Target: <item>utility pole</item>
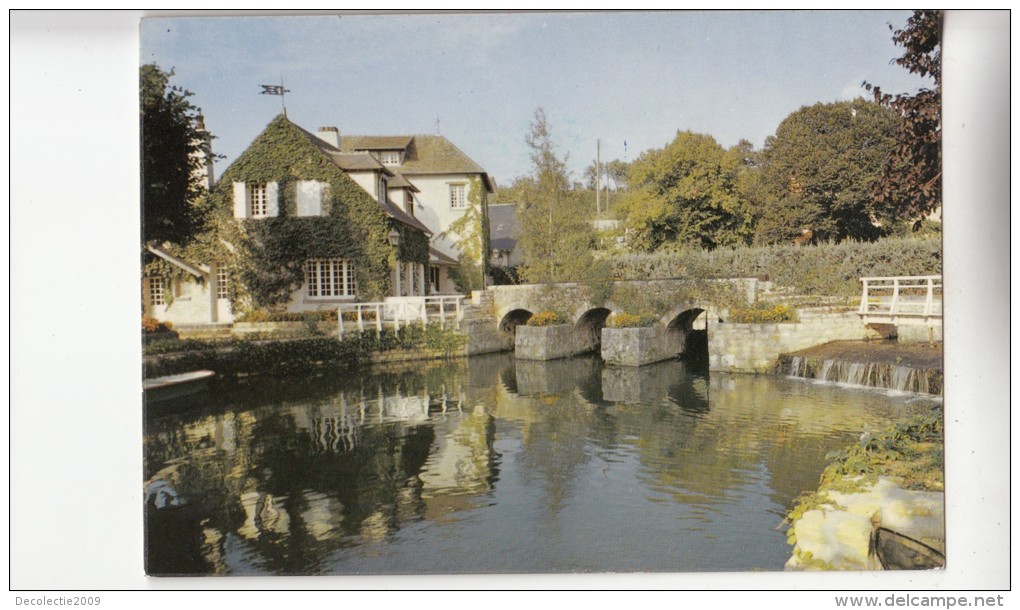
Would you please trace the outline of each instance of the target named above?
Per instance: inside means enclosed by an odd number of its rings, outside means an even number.
[[[596,145],[596,203],[597,221],[600,222],[601,218],[601,178],[600,155],[600,140],[597,138]]]

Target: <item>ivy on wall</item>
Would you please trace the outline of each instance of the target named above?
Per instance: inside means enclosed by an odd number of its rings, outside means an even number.
[[[226,170],[208,198],[209,221],[204,232],[181,253],[184,259],[227,265],[233,272],[229,295],[236,312],[257,308],[282,309],[304,282],[304,262],[311,258],[344,258],[352,261],[356,276],[360,299],[376,300],[390,293],[391,271],[399,260],[428,265],[428,240],[421,232],[389,218],[376,200],[330,160],[315,142],[315,137],[280,115],[270,123],[247,150]],[[280,214],[274,218],[236,220],[233,215],[233,186],[235,182],[254,183],[277,182]],[[313,180],[328,184],[323,194],[321,216],[297,217],[297,182],[301,180]],[[399,248],[392,247],[386,238],[394,227],[401,233]]]

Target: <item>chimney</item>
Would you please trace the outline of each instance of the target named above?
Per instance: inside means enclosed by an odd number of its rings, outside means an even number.
[[[339,131],[337,127],[319,127],[317,135],[320,139],[334,147],[340,149],[341,140]]]

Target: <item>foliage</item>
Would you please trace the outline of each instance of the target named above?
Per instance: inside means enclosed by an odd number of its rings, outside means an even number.
[[[491,268],[491,274],[494,285],[517,285],[521,284],[521,279],[519,273],[519,268],[515,266],[501,267],[503,266],[495,266]]]
[[[864,434],[859,442],[844,449],[828,453],[827,458],[830,462],[821,475],[819,489],[801,495],[785,519],[785,524],[794,525],[807,511],[836,506],[827,492],[853,493],[863,491],[881,476],[893,477],[904,488],[940,491],[944,489],[944,416],[940,408],[897,423],[878,432]],[[786,534],[790,545],[796,544],[795,530],[791,527]]]
[[[885,165],[881,179],[874,185],[873,194],[879,202],[894,201],[898,217],[915,221],[940,207],[942,191],[941,122],[941,64],[942,12],[937,10],[916,10],[903,29],[893,30],[893,41],[904,48],[904,54],[893,61],[912,73],[934,81],[934,88],[923,88],[911,95],[905,94],[890,95],[875,85],[864,83],[865,88],[872,93],[875,101],[904,117],[898,128],[896,143]]]
[[[529,326],[552,326],[566,323],[566,318],[557,312],[548,310],[544,310],[530,317],[526,324]]]
[[[613,279],[635,280],[675,278],[703,278],[752,277],[768,278],[777,284],[805,295],[850,296],[860,295],[860,277],[940,274],[942,267],[942,248],[939,239],[906,238],[885,238],[875,242],[820,243],[808,246],[780,245],[732,248],[721,248],[711,251],[695,250],[606,256]]]
[[[200,120],[200,110],[188,100],[193,93],[169,83],[174,71],[165,72],[155,64],[146,64],[140,68],[141,135],[142,235],[143,242],[186,244],[200,229],[204,219],[205,209],[198,203],[205,191],[200,174],[206,162],[211,162],[210,135]]]
[[[311,337],[277,340],[226,339],[208,340],[191,339],[179,341],[154,343],[144,348],[147,358],[144,364],[145,377],[149,378],[195,370],[212,370],[223,376],[242,374],[280,374],[304,372],[318,368],[348,367],[367,362],[372,353],[399,349],[408,350],[426,349],[451,353],[463,347],[467,337],[452,330],[440,328],[438,324],[431,324],[426,327],[412,326],[396,332],[385,328],[380,334],[373,331],[349,335],[342,340],[331,337]]]
[[[632,191],[617,201],[617,215],[632,232],[632,247],[648,251],[673,246],[694,246],[706,248],[745,243],[750,235],[747,208],[737,187],[742,155],[737,152],[729,153],[710,136],[684,131],[678,132],[673,141],[663,149],[646,151],[630,165],[629,180]]]
[[[428,239],[421,232],[391,220],[377,201],[334,164],[318,147],[313,136],[280,115],[274,119],[243,154],[227,169],[209,197],[212,212],[203,233],[181,253],[184,259],[225,264],[234,271],[239,281],[231,282],[231,299],[235,311],[282,308],[304,283],[304,262],[313,258],[343,258],[353,261],[359,296],[372,300],[390,293],[391,270],[400,260],[428,264]],[[270,218],[236,220],[233,216],[233,182],[278,182],[279,216]],[[327,184],[321,217],[297,217],[296,190],[298,180],[316,180]],[[395,249],[388,243],[387,236],[394,227],[400,234],[400,246]]]
[[[815,240],[842,239],[871,240],[879,237],[892,217],[891,199],[880,205],[872,195],[872,186],[881,174],[883,164],[895,146],[895,134],[901,121],[895,112],[876,103],[859,99],[849,102],[823,103],[802,107],[781,122],[774,135],[767,139],[760,158],[760,168],[764,199],[756,205],[755,238],[756,243],[786,243],[806,230],[811,231]]]
[[[796,312],[784,304],[775,304],[759,301],[750,307],[744,308],[730,308],[728,322],[737,323],[773,323],[792,322],[797,320]]]
[[[142,320],[142,332],[149,334],[165,332],[172,330],[172,324],[168,322],[162,322],[152,317],[143,315]]]
[[[651,327],[657,322],[657,318],[653,315],[649,314],[632,314],[623,312],[619,312],[610,316],[607,321],[607,326],[614,328]]]
[[[595,233],[590,221],[590,210],[586,210],[578,193],[571,189],[565,161],[557,157],[548,120],[543,109],[538,107],[526,141],[531,150],[532,172],[531,181],[521,185],[525,199],[518,209],[518,216],[521,227],[521,237],[518,243],[522,251],[523,264],[520,269],[521,276],[526,282],[539,283],[574,281],[587,282],[599,279],[600,271],[592,252],[595,241]]]
[[[254,323],[267,322],[280,322],[337,321],[338,310],[334,309],[327,309],[315,311],[296,312],[276,311],[261,309],[254,309],[242,313],[236,318],[236,322]]]
[[[485,254],[490,251],[487,217],[486,192],[479,177],[471,177],[468,196],[468,206],[463,215],[451,223],[447,233],[456,236],[455,243],[460,253],[458,257],[458,266],[451,270],[451,276],[458,291],[465,294],[475,290],[484,289],[484,277],[487,273],[488,258]]]

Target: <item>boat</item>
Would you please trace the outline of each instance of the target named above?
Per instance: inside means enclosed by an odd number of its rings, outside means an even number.
[[[145,394],[146,402],[155,402],[167,400],[199,392],[207,388],[209,381],[216,375],[212,370],[200,370],[143,380],[143,389]]]

